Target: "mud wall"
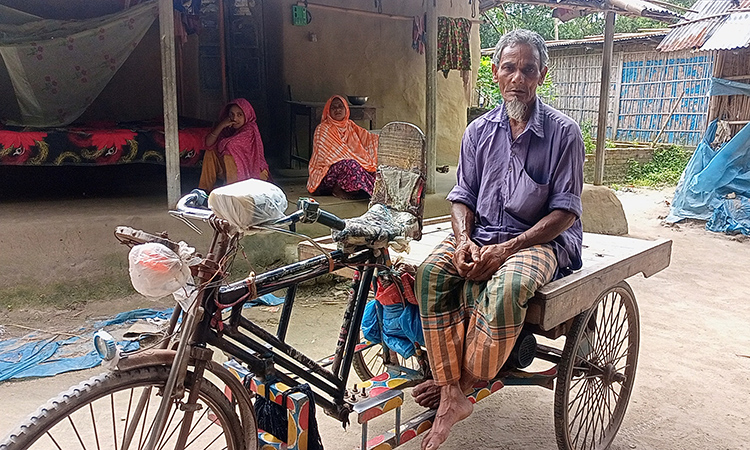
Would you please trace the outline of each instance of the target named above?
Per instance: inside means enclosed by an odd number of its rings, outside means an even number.
[[[405,121],[414,123],[424,130],[426,125],[425,112],[425,56],[418,53],[412,48],[412,20],[371,16],[320,8],[310,5],[311,22],[304,26],[292,26],[292,0],[284,0],[280,6],[282,17],[283,74],[284,84],[289,86],[295,101],[326,101],[332,94],[369,96],[368,104],[378,107],[376,129],[391,121]],[[438,164],[453,164],[457,161],[461,137],[466,124],[466,112],[469,105],[472,86],[465,88],[460,71],[451,71],[446,79],[439,72],[437,84],[437,154]],[[412,17],[425,13],[421,1],[405,1],[383,4],[383,13]],[[471,7],[467,1],[440,2],[437,12],[439,16],[470,17]],[[373,11],[373,3],[369,0],[316,0],[316,3],[361,10]],[[476,73],[479,62],[479,26],[475,23],[472,27],[472,65]],[[469,80],[469,84],[475,79],[475,74]]]

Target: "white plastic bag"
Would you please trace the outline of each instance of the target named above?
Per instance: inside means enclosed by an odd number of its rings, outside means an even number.
[[[226,220],[232,225],[241,230],[247,230],[253,226],[283,217],[287,206],[287,200],[283,191],[274,184],[256,179],[249,179],[217,188],[211,192],[208,199],[208,204],[216,216]]]
[[[162,244],[156,243],[147,243],[133,247],[129,253],[129,271],[132,284],[136,291],[147,297],[159,298],[173,293],[187,287],[192,278],[188,262],[183,259],[173,251]]]

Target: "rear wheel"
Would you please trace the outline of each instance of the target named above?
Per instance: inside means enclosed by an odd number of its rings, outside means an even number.
[[[394,365],[423,374],[426,361],[422,362],[422,358],[416,355],[406,358],[380,344],[368,345],[365,349],[355,352],[352,362],[354,370],[362,381],[366,381],[385,372],[388,365]],[[422,350],[423,355],[425,350]]]
[[[554,409],[556,438],[560,450],[604,450],[610,446],[622,422],[633,387],[638,356],[639,340],[639,322],[637,305],[632,291],[627,283],[621,282],[603,293],[591,309],[577,316],[568,334],[558,370]]]
[[[0,450],[51,449],[89,449],[110,448],[118,450],[143,448],[150,436],[153,422],[170,369],[162,366],[111,372],[99,375],[74,387],[51,400],[31,416],[0,443]],[[233,406],[224,394],[215,386],[205,379],[200,384],[200,392],[185,448],[196,449],[243,450],[247,448],[256,448],[257,443],[253,441],[244,446],[240,422]],[[174,449],[184,412],[182,402],[175,402],[168,413],[163,435],[157,442],[157,450]],[[190,371],[185,379],[186,399],[194,384],[194,376]],[[143,413],[137,413],[139,403]]]

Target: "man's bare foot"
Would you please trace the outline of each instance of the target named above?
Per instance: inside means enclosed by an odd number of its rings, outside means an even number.
[[[412,395],[415,400],[420,406],[432,409],[438,408],[440,401],[440,386],[436,385],[434,380],[430,379],[423,382],[416,386],[412,391]]]
[[[464,394],[458,384],[452,384],[454,385],[442,386],[440,390],[440,401],[433,425],[429,432],[422,441],[421,450],[436,450],[447,438],[453,425],[469,416],[473,410],[473,405]]]

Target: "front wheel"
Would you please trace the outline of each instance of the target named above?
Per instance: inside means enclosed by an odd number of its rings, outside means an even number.
[[[639,344],[639,317],[634,295],[628,284],[621,282],[601,294],[591,309],[578,315],[566,337],[566,342],[558,369],[554,409],[557,442],[560,450],[605,450],[610,446],[623,420],[634,383]]]
[[[159,406],[170,368],[159,366],[111,372],[96,376],[72,388],[49,401],[4,439],[0,444],[0,450],[51,449],[89,449],[110,448],[120,450],[144,448],[149,439],[154,418]],[[257,442],[250,442],[246,447],[243,441],[240,421],[231,403],[221,391],[207,380],[202,380],[198,399],[189,434],[184,448],[195,449],[243,450],[247,448],[256,448]],[[156,449],[174,449],[184,413],[184,403],[174,401],[168,414],[163,434],[157,442]],[[185,401],[194,384],[194,375],[189,371],[185,380]]]

